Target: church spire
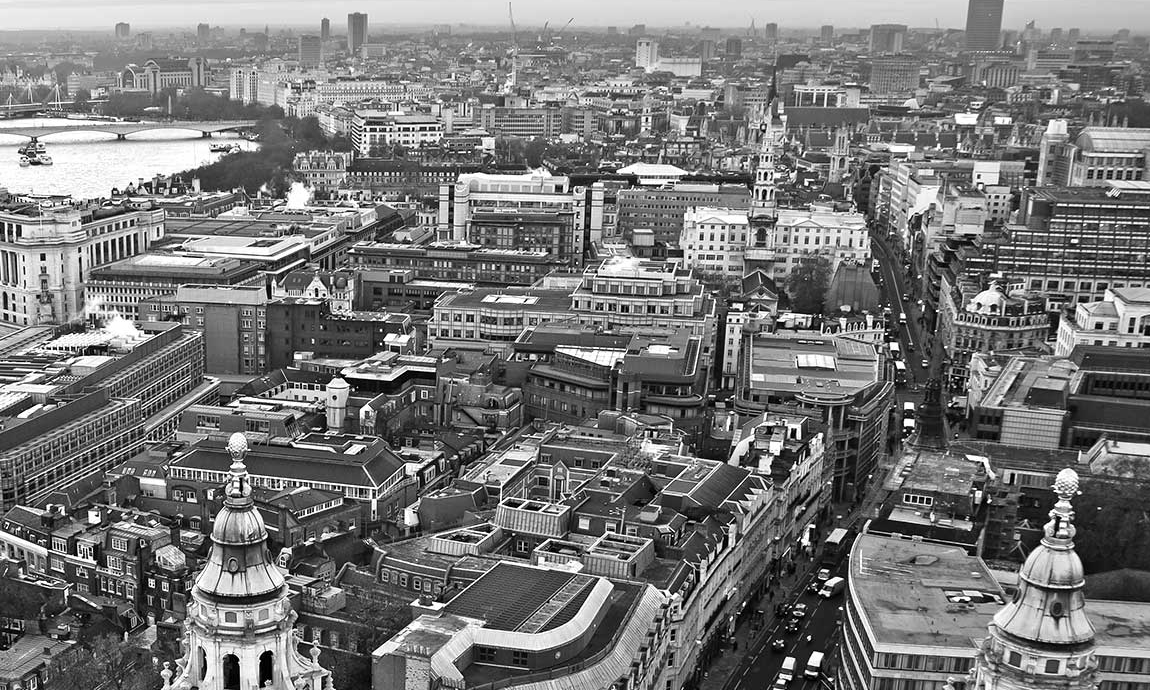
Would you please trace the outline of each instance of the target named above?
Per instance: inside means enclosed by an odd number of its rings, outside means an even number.
[[[774,179],[777,160],[777,142],[774,124],[775,90],[774,79],[769,89],[767,101],[762,107],[758,128],[760,137],[750,213],[749,218],[772,222],[777,218],[777,205]]]
[[[1083,566],[1075,550],[1072,498],[1078,493],[1079,479],[1074,469],[1066,468],[1059,473],[1052,488],[1057,498],[1039,546],[1032,551],[1019,571],[1019,588],[1011,602],[998,612],[989,626],[989,636],[983,643],[974,672],[976,690],[1013,690],[1032,687],[1035,674],[1044,677],[1042,687],[1081,690],[1094,687],[1094,673],[1097,663],[1094,653],[1094,630],[1086,612],[1084,590],[1085,581]]]

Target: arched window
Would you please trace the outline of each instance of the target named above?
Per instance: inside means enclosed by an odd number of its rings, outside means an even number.
[[[262,653],[259,658],[259,666],[258,671],[259,687],[264,687],[269,686],[274,682],[273,675],[273,652],[269,650]]]
[[[199,666],[200,664],[199,678],[201,681],[207,678],[207,661],[206,652],[203,647],[199,647]]]
[[[223,657],[222,672],[223,686],[224,690],[240,690],[240,669],[238,659],[234,654],[228,654]]]

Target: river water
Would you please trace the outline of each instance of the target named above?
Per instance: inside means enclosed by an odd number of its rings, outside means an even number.
[[[199,131],[159,130],[130,134],[126,140],[117,140],[114,134],[94,132],[73,132],[54,134],[42,139],[54,165],[20,167],[17,149],[29,140],[23,137],[3,133],[6,127],[79,126],[86,121],[57,118],[20,118],[0,120],[0,185],[13,193],[66,194],[78,198],[108,197],[113,188],[123,188],[130,182],[178,172],[214,161],[225,154],[210,152],[209,144],[223,142],[239,144],[244,149],[256,149],[259,144],[242,139],[233,133],[214,134],[211,139],[201,138]]]

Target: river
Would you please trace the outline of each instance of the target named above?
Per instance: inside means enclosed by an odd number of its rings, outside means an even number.
[[[238,144],[245,149],[257,148],[258,144],[240,138],[233,133],[214,134],[212,138],[201,138],[200,133],[180,130],[156,130],[127,135],[127,140],[117,140],[113,134],[94,132],[74,132],[54,134],[42,139],[54,165],[20,167],[17,149],[27,142],[26,138],[3,133],[5,128],[69,125],[78,127],[87,121],[59,118],[0,119],[0,185],[13,193],[64,194],[79,198],[108,197],[113,188],[121,188],[142,178],[150,179],[158,174],[167,175],[196,167],[215,160],[224,154],[210,152],[210,143],[224,142]]]

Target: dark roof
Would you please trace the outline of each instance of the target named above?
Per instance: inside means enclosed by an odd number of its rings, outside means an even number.
[[[484,627],[497,630],[537,633],[553,629],[572,619],[585,601],[597,579],[590,576],[536,568],[505,562],[501,562],[473,583],[446,605],[445,611],[452,614],[488,621]]]
[[[793,107],[787,107],[786,111],[788,128],[812,126],[822,126],[827,127],[845,124],[854,124],[865,123],[869,120],[870,112],[868,108]]]
[[[404,462],[381,440],[370,441],[364,440],[364,449],[354,455],[311,448],[298,448],[287,446],[254,446],[244,458],[250,473],[257,476],[375,488],[380,486],[404,467]],[[212,440],[198,442],[186,453],[175,458],[169,465],[226,472],[231,464],[231,459],[223,442]]]

